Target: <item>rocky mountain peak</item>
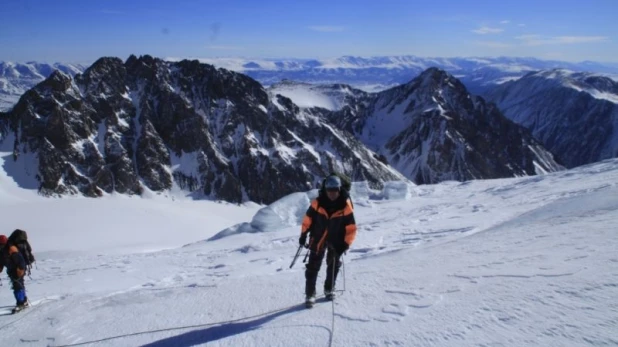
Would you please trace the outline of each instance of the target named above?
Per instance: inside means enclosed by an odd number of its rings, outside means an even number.
[[[336,130],[324,117],[326,110],[302,110],[289,99],[279,95],[271,95],[256,81],[244,75],[188,60],[172,63],[148,56],[130,56],[124,64],[119,58],[101,58],[73,80],[68,75],[54,74],[24,95],[12,111],[0,116],[0,128],[5,129],[1,140],[13,143],[15,168],[25,168],[32,159],[37,163],[36,172],[29,172],[39,183],[39,193],[47,195],[78,194],[97,196],[107,193],[141,194],[145,189],[161,192],[177,187],[196,197],[207,197],[237,202],[248,200],[269,203],[289,193],[313,187],[325,175],[334,170],[347,173],[355,180],[366,180],[377,188],[386,180],[404,179],[401,175],[375,158],[374,154],[349,134]],[[9,172],[17,176],[24,172]]]
[[[369,147],[384,156],[387,162],[416,183],[434,183],[446,180],[466,180],[478,178],[492,178],[534,174],[558,170],[562,167],[556,163],[551,154],[535,141],[526,129],[511,122],[502,115],[495,105],[487,103],[481,98],[470,95],[461,82],[440,69],[430,68],[408,83],[373,95],[368,102],[360,102],[330,116],[340,127],[351,130]]]
[[[49,88],[51,91],[58,92],[64,91],[70,88],[72,81],[72,77],[58,70],[54,70],[54,72],[45,80],[39,84],[36,88]]]

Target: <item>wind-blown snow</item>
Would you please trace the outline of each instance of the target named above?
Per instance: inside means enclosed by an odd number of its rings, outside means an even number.
[[[117,346],[329,346],[380,346],[580,346],[615,345],[618,341],[618,261],[615,223],[618,218],[618,159],[541,176],[419,186],[390,182],[382,192],[371,191],[361,182],[353,186],[358,237],[346,256],[337,287],[339,291],[334,304],[320,302],[311,310],[303,309],[304,269],[301,256],[294,268],[288,268],[298,245],[300,218],[316,191],[295,193],[263,208],[157,197],[150,199],[121,197],[44,199],[17,187],[10,177],[0,176],[0,227],[5,233],[17,227],[27,229],[39,264],[25,281],[33,307],[17,315],[0,316],[0,346],[64,346],[68,345]],[[5,306],[12,303],[12,294],[4,280],[0,300]],[[217,232],[242,224],[259,232]],[[164,244],[169,248],[191,243],[183,247],[149,252]],[[324,278],[324,265],[318,281],[318,291]]]
[[[612,93],[606,92],[591,88],[582,88],[577,86],[573,84],[568,84],[567,86],[576,90],[580,92],[584,92],[590,94],[593,98],[597,99],[606,100],[616,104],[618,104],[618,94],[614,94]]]

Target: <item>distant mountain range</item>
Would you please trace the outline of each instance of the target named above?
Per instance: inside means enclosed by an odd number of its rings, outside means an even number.
[[[522,58],[501,57],[495,58],[426,58],[414,56],[361,57],[345,56],[340,58],[328,59],[238,59],[228,58],[198,59],[202,62],[249,75],[264,85],[275,84],[285,79],[316,84],[325,84],[342,83],[367,91],[379,91],[394,86],[406,83],[428,68],[436,67],[450,73],[461,81],[472,94],[480,95],[497,84],[521,77],[530,72],[558,68],[601,73],[618,78],[618,64],[605,64],[587,61],[579,63]]]
[[[0,113],[0,151],[13,154],[4,158],[3,169],[24,187],[36,189],[43,195],[81,194],[96,197],[106,193],[141,194],[148,190],[157,192],[178,188],[197,197],[203,196],[237,202],[246,200],[269,203],[286,194],[312,187],[331,170],[343,172],[356,181],[366,181],[375,188],[390,180],[409,180],[417,183],[533,175],[562,169],[550,153],[523,127],[505,118],[498,108],[471,94],[457,78],[437,68],[428,69],[406,83],[377,93],[370,93],[342,84],[317,87],[301,84],[334,103],[327,107],[300,107],[291,99],[245,75],[193,61],[168,62],[148,56],[132,57],[124,62],[117,58],[102,58],[73,78],[68,74],[57,71],[25,93],[8,113]]]
[[[3,168],[24,187],[36,188],[43,194],[82,194],[93,197],[112,192],[141,195],[145,190],[162,191],[176,187],[195,195],[234,201],[272,202],[281,195],[314,186],[325,173],[335,169],[376,186],[393,179],[406,179],[419,184],[540,174],[618,157],[618,84],[615,79],[616,66],[586,62],[578,64],[512,58],[478,59],[423,59],[414,57],[342,58],[330,61],[306,60],[269,61],[219,60],[210,62],[245,71],[262,80],[194,60],[176,62],[145,56],[132,56],[124,62],[117,58],[101,58],[91,66],[29,63],[25,64],[1,63],[2,96],[20,101],[5,108],[12,111],[0,114],[0,151],[13,153],[11,161],[6,156]],[[310,83],[301,79],[323,82],[340,78],[354,83]],[[553,67],[557,65],[600,71],[594,73]],[[402,83],[395,82],[409,73],[410,77]],[[470,91],[476,88],[483,98]]]
[[[205,58],[198,61],[251,76],[266,87],[287,80],[317,84],[346,84],[358,89],[372,92],[384,90],[408,82],[430,67],[436,67],[448,72],[460,80],[472,94],[483,95],[494,86],[521,77],[530,72],[559,68],[582,72],[594,72],[618,79],[618,64],[608,64],[593,62],[572,63],[560,61],[541,60],[533,58],[512,58],[508,57],[490,58],[427,58],[410,56],[356,57],[345,56],[331,59],[254,59],[232,58]],[[9,109],[24,92],[50,75],[53,70],[57,69],[71,75],[84,71],[87,65],[58,63],[48,64],[32,62],[20,63],[0,62],[0,111]],[[181,59],[168,58],[167,61],[176,61]]]

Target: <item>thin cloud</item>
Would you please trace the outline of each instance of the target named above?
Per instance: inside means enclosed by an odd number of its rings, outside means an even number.
[[[237,46],[223,45],[210,45],[205,47],[208,49],[217,50],[241,50],[245,48],[243,47]]]
[[[310,26],[307,28],[314,31],[323,32],[339,32],[344,31],[345,28],[342,26]]]
[[[485,26],[484,26],[477,29],[471,31],[477,34],[485,35],[486,34],[496,34],[500,33],[504,31],[504,29],[500,28],[493,28]]]
[[[499,22],[501,23],[499,24],[509,24],[510,22],[510,20],[503,20]]]
[[[522,23],[519,23],[518,26],[521,27],[526,27],[526,24]]]
[[[525,45],[531,46],[552,45],[561,45],[574,44],[593,43],[604,42],[609,40],[609,38],[605,36],[557,36],[547,37],[539,35],[534,34],[530,35],[524,35],[516,36],[515,39],[521,41]]]
[[[608,37],[604,36],[559,36],[555,38],[560,42],[558,43],[569,44],[585,43],[598,42],[602,42],[607,41],[610,39]]]

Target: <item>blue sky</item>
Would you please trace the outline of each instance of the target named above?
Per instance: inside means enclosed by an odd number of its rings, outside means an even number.
[[[37,61],[90,62],[102,56],[115,56],[125,59],[131,54],[149,54],[159,57],[197,58],[202,57],[307,58],[338,57],[344,55],[368,56],[391,55],[414,55],[428,57],[480,56],[514,56],[573,61],[592,60],[606,62],[618,62],[618,0],[534,0],[507,1],[383,0],[314,0],[310,1],[280,0],[210,0],[138,1],[0,0],[0,60],[19,61]]]

